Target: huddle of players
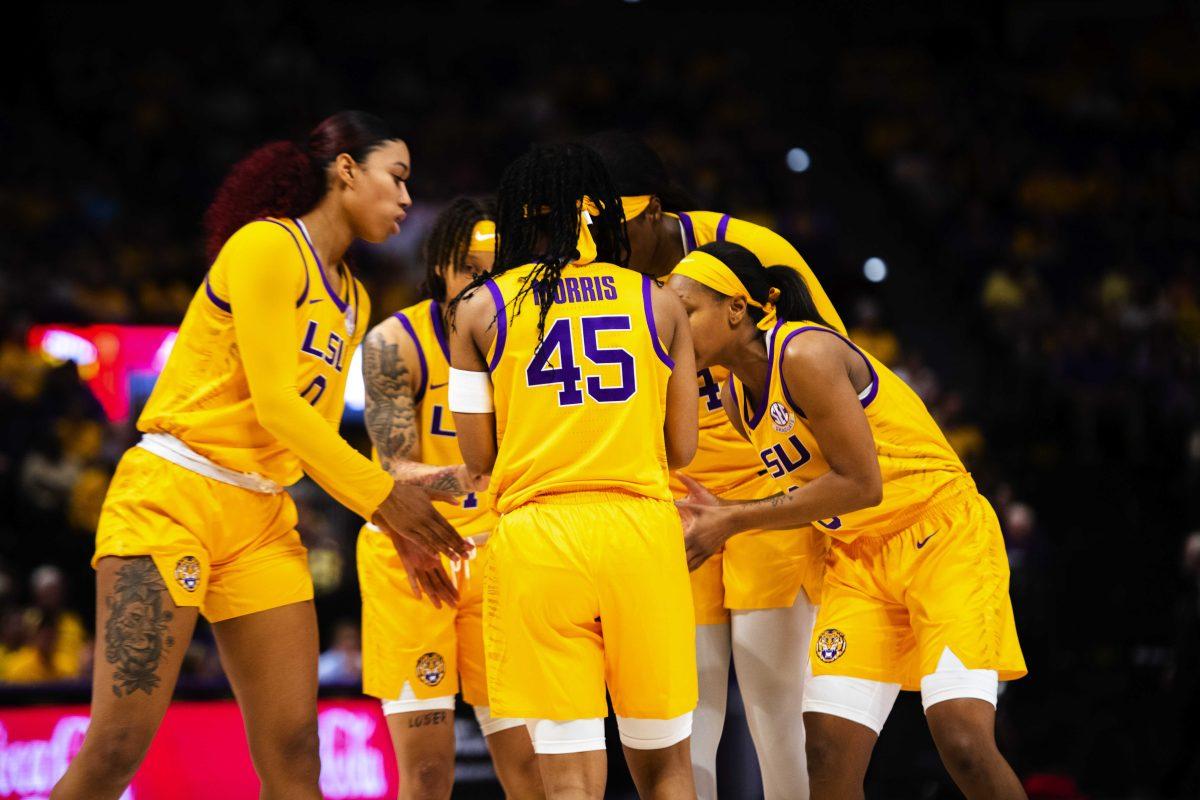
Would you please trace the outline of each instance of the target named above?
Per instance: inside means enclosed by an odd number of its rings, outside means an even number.
[[[513,797],[603,797],[606,773],[603,720],[610,696],[628,765],[643,798],[712,797],[729,662],[734,658],[768,798],[859,797],[871,750],[900,689],[921,689],[931,732],[949,772],[969,798],[1024,796],[994,742],[997,683],[1025,674],[1007,593],[1008,568],[995,516],[915,393],[851,341],[805,261],[780,236],[738,219],[686,208],[654,153],[631,137],[605,134],[582,144],[537,145],[506,169],[494,205],[458,200],[441,216],[427,246],[429,300],[392,315],[366,336],[370,299],[343,259],[353,240],[380,242],[397,233],[408,209],[412,158],[405,141],[375,116],[341,111],[319,124],[305,141],[264,144],[231,169],[205,217],[210,268],[191,302],[170,357],[137,424],[143,438],[121,460],[105,500],[96,536],[97,636],[90,727],[51,798],[118,798],[134,775],[166,711],[198,614],[209,620],[242,713],[263,798],[320,798],[317,736],[316,622],[311,579],[287,487],[306,474],[367,521],[358,543],[364,636],[364,689],[383,701],[406,798],[450,796],[454,758],[452,710],[457,689],[474,706],[506,793]],[[338,435],[349,358],[363,339],[368,425],[377,457],[366,459]]]
[[[474,708],[508,797],[603,796],[607,687],[634,780],[645,797],[716,797],[715,761],[733,655],[768,798],[807,797],[811,777],[815,796],[851,796],[860,791],[870,751],[900,688],[921,690],[936,740],[955,779],[971,797],[1023,796],[991,737],[997,682],[1025,674],[1007,595],[1007,564],[995,517],[917,396],[888,369],[848,340],[839,317],[805,261],[784,239],[759,226],[715,212],[683,210],[658,156],[634,137],[608,132],[578,145],[537,146],[505,172],[497,204],[460,197],[439,216],[425,248],[429,299],[395,313],[369,333],[364,346],[368,428],[380,461],[396,478],[440,468],[438,487],[460,496],[434,505],[475,548],[468,560],[440,562],[369,524],[360,532],[358,566],[363,597],[364,690],[384,702],[402,776],[427,777],[429,796],[446,795],[453,777],[454,739],[449,718],[458,688]],[[680,499],[686,545],[671,497]]]

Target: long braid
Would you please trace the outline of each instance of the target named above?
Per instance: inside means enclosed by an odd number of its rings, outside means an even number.
[[[538,145],[512,163],[504,172],[497,198],[497,234],[499,242],[495,266],[490,272],[477,276],[459,296],[464,297],[489,280],[511,269],[531,263],[535,264],[510,303],[517,314],[525,297],[533,290],[535,283],[540,283],[538,328],[539,344],[544,336],[545,321],[564,269],[579,256],[577,249],[581,223],[579,202],[586,196],[602,210],[594,216],[590,229],[597,248],[597,260],[625,266],[629,251],[623,210],[615,187],[600,157],[591,149],[579,144],[564,144]],[[451,304],[450,314],[453,319],[457,298]]]
[[[495,220],[495,202],[492,198],[460,197],[452,201],[438,216],[421,250],[426,269],[424,291],[439,302],[447,301],[444,274],[462,271],[470,244],[470,238],[475,225],[483,220]]]

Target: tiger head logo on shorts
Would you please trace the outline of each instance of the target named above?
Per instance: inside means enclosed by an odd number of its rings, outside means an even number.
[[[174,570],[174,576],[178,584],[189,592],[195,591],[200,578],[200,563],[196,557],[188,555],[183,557],[178,560]]]
[[[846,649],[846,640],[844,634],[835,629],[827,629],[818,635],[816,642],[816,653],[819,659],[826,663],[831,663],[843,655]]]
[[[790,410],[780,402],[774,402],[770,405],[769,412],[775,430],[782,433],[786,433],[792,430],[795,424]]]
[[[416,673],[421,682],[428,686],[437,686],[445,676],[445,661],[439,653],[430,652],[420,656],[416,664]]]

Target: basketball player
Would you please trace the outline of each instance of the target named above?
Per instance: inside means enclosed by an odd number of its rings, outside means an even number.
[[[90,727],[80,750],[51,795],[55,800],[117,798],[129,784],[165,713],[199,612],[211,622],[225,670],[241,708],[263,798],[318,798],[317,687],[318,636],[306,552],[295,529],[296,510],[284,488],[307,473],[337,499],[396,538],[445,555],[464,556],[471,548],[431,506],[426,489],[400,484],[338,436],[347,366],[369,318],[369,299],[342,259],[354,239],[378,242],[397,232],[411,202],[406,187],[412,163],[407,145],[378,118],[359,112],[341,112],[320,123],[303,146],[279,141],[254,151],[228,174],[206,216],[211,267],[189,306],[170,358],[137,424],[144,438],[121,459],[103,506],[93,564],[97,573],[97,638]]]
[[[766,269],[750,251],[733,243],[713,243],[697,249],[676,266],[669,284],[683,302],[694,331],[698,365],[720,364],[732,372],[723,403],[734,426],[751,441],[781,493],[769,499],[728,503],[711,496],[685,506],[689,563],[699,563],[740,530],[789,529],[812,522],[829,535],[831,545],[804,703],[811,792],[813,798],[858,798],[874,744],[900,689],[920,690],[930,730],[947,769],[967,798],[1025,798],[1021,784],[995,745],[994,721],[998,682],[1026,674],[1008,593],[1008,563],[997,518],[917,395],[889,370],[826,322],[796,271],[779,264]]]
[[[497,522],[486,495],[463,467],[448,403],[449,356],[446,322],[447,303],[475,276],[492,268],[495,256],[495,216],[492,202],[459,197],[439,215],[424,246],[427,299],[392,315],[369,332],[364,345],[365,419],[377,458],[396,479],[432,487],[460,497],[456,502],[435,505],[460,534],[476,544],[471,560],[460,562],[452,579],[440,559],[425,556],[367,523],[359,534],[357,563],[363,602],[363,691],[381,699],[398,761],[401,800],[449,798],[455,778],[454,707],[460,684],[464,700],[474,708],[506,796],[519,800],[541,797],[540,778],[524,720],[496,718],[489,715],[482,636],[483,573],[487,557],[486,538]]]
[[[499,247],[495,270],[473,281],[458,307],[451,339],[450,401],[467,470],[488,473],[500,522],[492,538],[485,587],[484,627],[489,699],[493,715],[527,719],[548,798],[602,798],[606,774],[604,727],[608,687],[629,766],[642,798],[694,798],[687,742],[696,695],[694,630],[681,528],[669,491],[667,468],[686,466],[695,450],[694,364],[686,320],[676,299],[648,277],[622,267],[627,251],[620,200],[597,154],[578,144],[537,146],[506,169],[498,196]]]

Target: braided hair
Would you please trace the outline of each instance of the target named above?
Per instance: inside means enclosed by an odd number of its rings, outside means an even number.
[[[580,201],[587,196],[601,211],[592,218],[590,231],[597,248],[597,261],[625,266],[630,249],[619,195],[600,157],[591,149],[577,143],[537,144],[505,169],[497,197],[497,223],[498,249],[494,269],[476,277],[451,304],[450,313],[452,319],[458,299],[465,297],[489,280],[510,270],[531,263],[535,266],[525,278],[511,303],[517,314],[525,297],[539,281],[543,289],[533,295],[539,300],[538,341],[542,342],[546,318],[564,269],[577,258],[581,222]]]
[[[463,270],[471,240],[472,231],[478,222],[496,219],[495,200],[489,197],[459,197],[452,201],[438,216],[421,250],[426,267],[423,291],[440,302],[445,302],[447,289],[444,275],[451,272],[457,273]]]

